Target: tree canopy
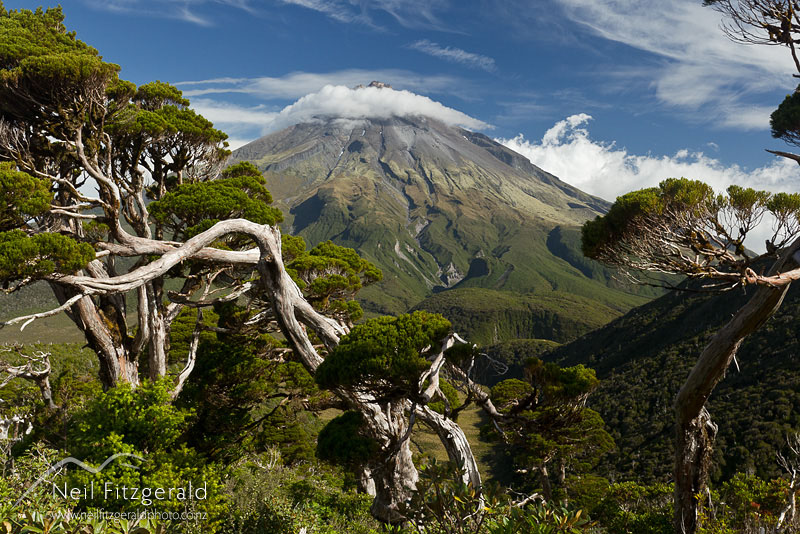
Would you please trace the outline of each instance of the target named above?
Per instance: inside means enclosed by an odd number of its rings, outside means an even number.
[[[800,193],[774,193],[731,185],[724,194],[717,194],[705,183],[684,178],[668,178],[655,187],[631,192],[619,197],[606,214],[584,224],[582,231],[582,247],[585,255],[611,265],[620,266],[630,275],[632,270],[682,275],[713,280],[719,288],[750,284],[781,284],[792,280],[790,275],[766,277],[755,272],[754,267],[791,243],[800,233]],[[772,231],[765,244],[766,252],[758,254],[748,249],[745,240],[766,218],[771,215]]]

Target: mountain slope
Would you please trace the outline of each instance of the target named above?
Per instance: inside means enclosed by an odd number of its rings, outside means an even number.
[[[672,409],[674,397],[703,348],[714,333],[748,299],[752,292],[732,291],[724,294],[671,293],[632,311],[607,325],[547,354],[543,358],[565,365],[585,364],[595,369],[602,385],[588,401],[604,418],[618,446],[618,453],[609,458],[607,469],[621,478],[649,481],[671,479],[674,416]],[[735,472],[751,470],[763,477],[777,476],[779,472],[775,454],[782,449],[786,435],[800,430],[800,344],[796,319],[800,313],[800,287],[793,285],[779,311],[759,330],[745,340],[726,378],[719,384],[709,400],[709,410],[719,429],[714,455],[714,479],[727,478]]]
[[[550,236],[557,227],[572,236],[581,222],[607,210],[608,203],[564,183],[488,137],[426,117],[353,120],[328,119],[299,124],[250,143],[234,152],[234,161],[250,160],[262,170],[278,205],[288,214],[285,229],[303,236],[311,243],[329,239],[355,249],[384,269],[385,281],[359,295],[368,310],[383,313],[401,313],[435,292],[455,287],[471,287],[520,292],[557,290],[575,293],[621,312],[648,299],[621,291],[604,268],[582,269],[564,258],[564,246],[575,256],[575,241]]]

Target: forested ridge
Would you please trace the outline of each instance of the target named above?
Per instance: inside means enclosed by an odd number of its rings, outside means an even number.
[[[751,291],[734,290],[720,295],[688,291],[670,293],[634,310],[576,341],[544,354],[542,358],[564,365],[584,364],[596,370],[601,384],[588,403],[603,416],[618,446],[618,450],[607,458],[605,466],[615,477],[648,481],[666,481],[670,479],[670,458],[673,452],[671,408],[675,392],[695,362],[697,355],[713,334],[748,298]],[[779,311],[759,330],[745,340],[736,357],[736,362],[709,400],[709,410],[719,421],[718,445],[715,449],[713,480],[726,480],[737,472],[753,472],[764,478],[775,477],[781,472],[774,455],[785,445],[785,436],[795,431],[800,423],[800,366],[796,319],[800,310],[800,289],[792,287]]]

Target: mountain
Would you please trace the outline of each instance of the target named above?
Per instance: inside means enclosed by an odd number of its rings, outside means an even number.
[[[604,470],[621,479],[641,481],[670,480],[674,437],[673,400],[709,338],[751,297],[751,289],[745,294],[740,290],[717,294],[685,292],[667,294],[580,338],[545,354],[542,358],[565,365],[585,364],[595,369],[602,385],[589,399],[589,404],[601,414],[617,444],[617,453],[610,456]],[[736,472],[753,472],[766,478],[780,475],[775,453],[784,449],[786,436],[800,431],[800,343],[798,339],[797,318],[800,314],[800,286],[793,284],[778,312],[756,332],[745,339],[727,375],[710,397],[708,406],[713,421],[719,425],[712,475],[715,480],[726,479]]]
[[[582,258],[578,248],[580,223],[605,211],[610,204],[570,186],[489,137],[423,115],[366,119],[318,118],[260,138],[234,152],[233,161],[250,160],[264,173],[270,191],[287,216],[284,229],[303,236],[311,244],[327,239],[355,249],[382,268],[385,281],[360,293],[365,309],[374,313],[399,313],[444,290],[456,288],[480,288],[490,301],[499,299],[492,291],[549,294],[556,300],[568,294],[586,298],[580,305],[601,309],[602,323],[649,299],[619,285],[609,271]],[[531,332],[522,337],[538,337]]]

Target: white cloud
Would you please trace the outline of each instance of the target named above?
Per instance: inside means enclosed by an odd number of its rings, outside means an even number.
[[[770,164],[754,169],[747,169],[737,165],[726,166],[722,162],[703,153],[681,149],[673,155],[634,155],[612,143],[605,143],[592,140],[586,127],[592,116],[578,113],[558,122],[544,134],[540,141],[529,141],[521,134],[511,139],[496,139],[501,143],[526,157],[534,164],[588,193],[613,201],[616,197],[633,190],[654,186],[668,177],[685,177],[706,182],[720,193],[733,184],[770,191],[800,192],[800,166],[786,158],[777,158]],[[765,239],[771,235],[771,224],[768,218],[748,237],[747,246],[754,250],[763,252]],[[708,144],[713,149],[717,148],[713,142]]]
[[[369,118],[428,116],[446,123],[463,126],[472,129],[491,129],[491,125],[423,96],[404,90],[400,91],[389,88],[364,87],[353,89],[343,86],[328,85],[317,91],[306,95],[279,111],[261,105],[249,107],[205,98],[192,99],[192,108],[229,135],[229,144],[234,149],[264,135],[298,123],[337,118],[343,121],[357,121]]]
[[[274,131],[297,123],[313,121],[333,117],[354,120],[373,118],[381,118],[419,116],[427,116],[449,124],[458,125],[473,129],[486,129],[492,127],[486,123],[428,98],[405,90],[396,90],[389,88],[363,87],[354,89],[343,86],[326,85],[320,91],[306,95],[284,109],[267,125],[267,129]]]
[[[219,102],[207,99],[194,99],[192,102],[192,108],[199,113],[216,124],[223,124],[263,125],[275,119],[278,114],[274,111],[270,111],[264,106],[244,107],[224,102]]]
[[[274,121],[278,114],[277,111],[271,111],[263,105],[248,107],[225,102],[220,102],[208,99],[201,98],[192,100],[192,108],[204,117],[213,122],[216,128],[220,129],[229,135],[228,142],[231,149],[236,149],[265,134],[265,126]]]
[[[497,141],[528,158],[531,162],[586,192],[613,201],[616,197],[629,191],[657,185],[660,181],[670,177],[684,177],[701,180],[721,191],[733,184],[774,191],[800,191],[800,166],[783,158],[777,158],[770,164],[754,169],[747,169],[737,165],[726,166],[720,161],[701,152],[692,152],[684,148],[673,155],[640,155],[632,154],[613,143],[603,143],[592,139],[586,127],[591,118],[588,114],[577,114],[560,121],[548,130],[539,141],[529,141],[521,134],[511,139],[498,139]]]
[[[408,28],[422,28],[445,29],[436,13],[448,7],[448,0],[279,0],[285,4],[292,4],[320,12],[340,22],[350,23],[354,22],[377,26],[374,22],[372,12],[381,11],[390,15],[401,25]]]
[[[213,19],[198,12],[204,5],[217,3],[243,10],[253,14],[255,10],[250,4],[249,0],[114,0],[84,0],[84,3],[93,8],[127,14],[133,14],[154,17],[164,17],[177,19],[202,26],[213,26]]]
[[[494,59],[484,55],[468,52],[459,48],[449,47],[442,47],[437,43],[424,39],[410,44],[409,48],[413,49],[432,56],[452,62],[460,63],[473,68],[478,68],[490,72],[494,71],[496,68]]]
[[[772,107],[752,105],[769,92],[771,100],[776,89],[791,89],[793,82],[791,75],[792,63],[787,51],[781,47],[747,46],[731,42],[720,29],[721,15],[698,0],[679,0],[668,2],[661,0],[556,0],[563,6],[566,16],[600,36],[653,54],[662,60],[653,66],[637,67],[639,77],[648,79],[661,102],[714,121],[718,125],[745,129],[766,128]],[[630,81],[630,73],[623,70],[621,76]]]
[[[346,3],[333,2],[324,0],[279,0],[283,3],[302,7],[323,13],[328,16],[337,21],[346,23],[359,22],[367,24],[371,24],[371,20],[362,13],[357,13]]]
[[[228,78],[174,82],[174,85],[181,87],[185,96],[190,97],[214,94],[241,93],[265,99],[295,99],[319,90],[326,85],[337,85],[354,86],[376,80],[380,80],[396,87],[420,93],[438,93],[451,94],[466,100],[475,100],[473,89],[469,82],[460,78],[444,75],[425,75],[402,69],[345,69],[326,73],[317,73],[298,71],[278,77]]]
[[[319,12],[339,22],[348,23],[358,23],[380,29],[379,25],[374,22],[374,13],[379,12],[389,14],[399,25],[410,28],[446,29],[437,14],[448,6],[448,0],[275,0],[256,2],[252,0],[83,0],[85,4],[96,9],[156,17],[169,17],[204,26],[213,25],[214,17],[201,15],[199,10],[208,11],[206,7],[218,4],[243,10],[249,13],[267,16],[272,15],[265,8],[265,4],[274,5],[293,5]]]

